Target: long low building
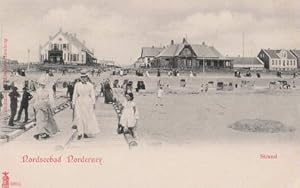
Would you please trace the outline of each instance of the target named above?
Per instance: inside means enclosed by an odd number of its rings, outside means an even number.
[[[234,69],[241,69],[258,70],[263,70],[264,68],[264,62],[263,62],[257,57],[233,57],[230,59],[234,60],[231,62],[233,70]]]

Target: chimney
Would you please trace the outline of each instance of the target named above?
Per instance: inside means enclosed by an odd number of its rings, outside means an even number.
[[[151,47],[154,48],[154,46]]]
[[[171,45],[174,45],[174,40],[171,40]]]
[[[202,45],[206,46],[204,45],[206,45],[204,41],[203,40]]]
[[[185,37],[184,39],[183,37],[183,42],[181,43],[186,43],[187,42]]]

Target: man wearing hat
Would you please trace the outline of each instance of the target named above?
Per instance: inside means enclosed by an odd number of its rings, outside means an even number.
[[[20,96],[20,95],[17,90],[18,88],[14,86],[13,85],[12,90],[9,94],[10,100],[10,106],[11,114],[8,125],[10,126],[14,126],[13,122],[14,120],[14,118],[17,112],[18,99]]]
[[[22,97],[21,104],[20,108],[18,112],[18,116],[16,121],[20,121],[23,110],[25,110],[25,118],[24,123],[28,121],[28,111],[29,101],[33,98],[31,94],[28,91],[27,87],[24,87],[23,89],[23,93]]]

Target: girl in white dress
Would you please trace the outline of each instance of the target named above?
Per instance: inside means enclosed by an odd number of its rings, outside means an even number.
[[[132,93],[128,93],[124,96],[126,97],[126,102],[124,102],[123,107],[122,114],[120,120],[120,125],[123,129],[123,131],[122,132],[131,134],[133,138],[135,138],[137,137],[137,133],[136,132],[138,119],[139,117],[137,108],[135,103],[133,100],[134,98]]]

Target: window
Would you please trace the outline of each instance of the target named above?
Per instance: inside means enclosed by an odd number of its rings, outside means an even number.
[[[274,60],[272,60],[272,65],[274,65]]]
[[[66,49],[66,46],[68,45],[64,44],[63,45],[63,49]]]
[[[82,55],[82,62],[84,62],[84,55]]]

